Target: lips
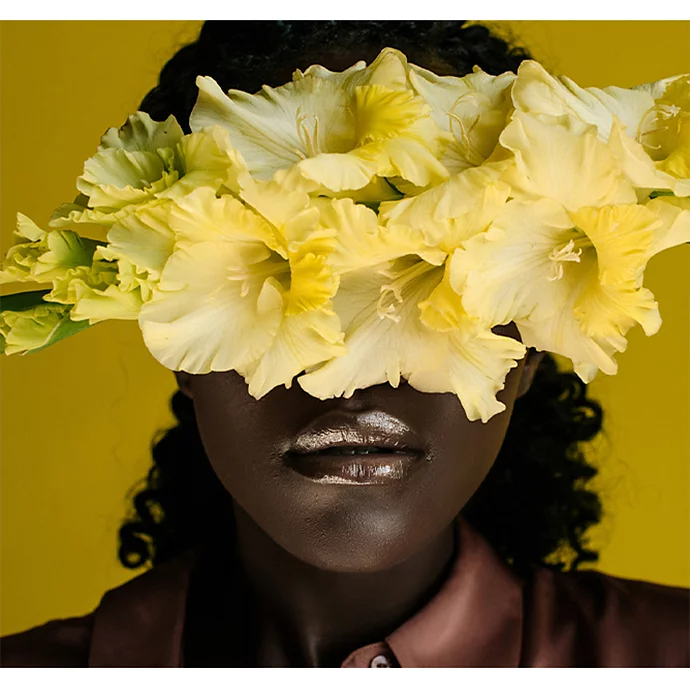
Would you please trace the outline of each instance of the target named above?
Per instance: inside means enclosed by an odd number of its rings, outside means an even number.
[[[424,447],[417,435],[401,420],[385,412],[376,410],[358,413],[332,412],[319,417],[297,434],[284,456],[286,465],[309,479],[322,483],[379,485],[401,480],[408,477],[422,465],[425,454]]]

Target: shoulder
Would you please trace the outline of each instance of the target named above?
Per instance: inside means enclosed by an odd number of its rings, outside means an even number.
[[[89,614],[62,619],[54,619],[21,632],[0,637],[0,667],[19,667],[168,666],[177,664],[183,626],[185,605],[190,573],[196,558],[196,551],[192,549],[143,572],[119,586],[105,592],[96,608]]]
[[[560,573],[546,568],[537,568],[525,591],[526,617],[526,645],[538,662],[540,654],[564,660],[566,665],[599,666],[663,666],[686,667],[690,665],[690,589],[613,576],[592,570]]]
[[[0,637],[0,667],[87,667],[93,620],[93,612],[83,616],[52,620],[21,632]]]

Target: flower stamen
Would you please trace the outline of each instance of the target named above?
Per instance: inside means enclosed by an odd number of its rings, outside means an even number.
[[[553,263],[552,267],[553,271],[552,275],[547,277],[547,280],[554,281],[563,277],[563,262],[580,262],[580,258],[582,253],[582,248],[575,249],[575,244],[574,240],[570,240],[567,244],[559,249],[555,248],[549,253],[549,258]]]
[[[305,159],[316,156],[321,152],[319,142],[319,119],[317,115],[308,115],[303,113],[301,107],[297,109],[296,118],[296,125],[298,136],[303,147],[304,151],[296,149],[296,152],[301,159]],[[306,122],[312,116],[314,121],[314,126],[311,132]]]

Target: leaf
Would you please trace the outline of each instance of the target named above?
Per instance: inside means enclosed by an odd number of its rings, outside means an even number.
[[[0,311],[22,311],[27,310],[44,303],[43,296],[48,294],[53,290],[49,289],[39,290],[27,291],[10,295],[0,296]]]

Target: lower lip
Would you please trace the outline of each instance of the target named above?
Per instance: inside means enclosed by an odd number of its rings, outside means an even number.
[[[314,481],[324,484],[369,485],[384,485],[403,480],[412,474],[424,462],[420,454],[392,452],[393,453],[374,453],[366,455],[339,455],[314,453],[306,454],[288,454],[285,461],[293,470]]]

